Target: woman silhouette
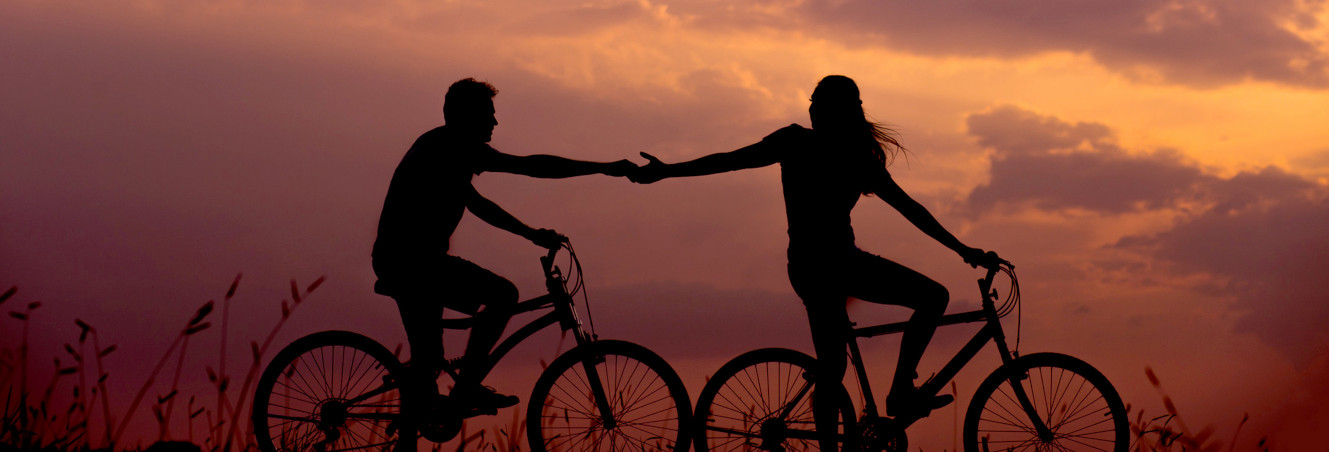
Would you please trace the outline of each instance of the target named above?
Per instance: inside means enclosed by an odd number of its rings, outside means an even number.
[[[956,252],[970,265],[994,266],[1000,261],[996,254],[964,245],[894,182],[886,167],[902,149],[893,131],[866,119],[857,85],[848,77],[833,74],[822,79],[813,92],[809,109],[811,130],[795,124],[776,131],[759,142],[731,152],[719,153],[676,164],[666,164],[646,153],[641,154],[651,162],[628,177],[637,183],[650,183],[669,177],[696,176],[780,164],[788,227],[788,273],[792,286],[806,306],[817,358],[816,381],[819,388],[840,387],[846,368],[847,299],[851,297],[871,302],[905,306],[914,310],[902,339],[899,361],[886,403],[888,416],[910,413],[923,414],[952,402],[951,396],[922,397],[914,385],[917,366],[949,301],[945,287],[912,269],[856,248],[850,213],[861,195],[877,195],[925,233]],[[837,400],[825,394],[814,398],[814,412],[823,452],[837,449],[829,434],[835,431]]]

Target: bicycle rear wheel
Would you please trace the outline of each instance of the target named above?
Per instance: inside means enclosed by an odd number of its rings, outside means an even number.
[[[739,356],[722,366],[708,382],[700,394],[695,416],[696,451],[753,451],[758,450],[811,451],[820,450],[811,401],[814,390],[811,371],[817,362],[810,356],[793,350],[770,348],[752,351]],[[836,433],[840,448],[845,449],[846,438],[854,438],[854,428],[845,428],[846,423],[853,427],[854,410],[845,396],[845,405],[840,410],[840,430]],[[844,387],[838,388],[843,395]]]
[[[628,342],[603,340],[576,348],[556,358],[542,374],[536,384],[529,402],[527,425],[529,442],[532,452],[558,451],[683,451],[687,449],[689,437],[686,430],[691,412],[690,401],[684,385],[673,369],[660,357],[646,348]],[[608,404],[612,419],[605,420],[598,400]]]
[[[1074,357],[1052,353],[1039,353],[1021,357],[991,374],[981,383],[968,408],[964,424],[963,439],[966,452],[1022,450],[1094,451],[1123,452],[1128,451],[1130,435],[1126,410],[1118,394],[1106,377],[1088,364]],[[1022,377],[1020,384],[1042,422],[1052,431],[1050,441],[1040,437],[1027,413],[1020,403],[1011,383],[1011,376]]]
[[[265,452],[288,451],[309,451],[388,450],[398,442],[398,433],[394,423],[401,414],[401,398],[393,376],[400,375],[400,364],[394,355],[375,341],[357,334],[343,331],[325,331],[300,338],[280,351],[268,365],[259,381],[254,394],[252,420],[259,449]]]

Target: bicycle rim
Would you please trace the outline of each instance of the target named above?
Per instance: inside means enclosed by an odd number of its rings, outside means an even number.
[[[820,450],[812,405],[812,397],[815,392],[811,380],[811,369],[816,361],[811,357],[793,350],[779,349],[761,349],[741,355],[723,366],[708,383],[700,396],[696,416],[697,451],[757,451],[761,450],[812,451]],[[845,406],[840,409],[841,420],[853,418],[853,407]],[[836,435],[842,448],[846,434],[843,421]]]
[[[993,373],[981,384],[967,412],[964,431],[965,448],[968,452],[1039,450],[1125,452],[1129,445],[1129,427],[1124,406],[1118,394],[1105,377],[1086,363],[1070,356],[1048,353],[1040,353],[1026,356]],[[1027,376],[1019,382],[1038,416],[1051,431],[1051,441],[1040,438],[1028,414],[1018,401],[1009,377],[1013,373]]]
[[[398,439],[395,422],[400,414],[400,394],[388,377],[398,369],[396,358],[380,345],[365,337],[345,332],[322,332],[300,339],[281,351],[267,367],[256,389],[253,418],[255,433],[260,449],[266,451],[322,451],[385,450],[395,445]]]
[[[530,444],[533,451],[681,451],[686,450],[688,438],[684,430],[691,412],[688,396],[680,379],[664,360],[643,347],[620,341],[601,341],[571,351],[557,358],[542,375],[537,383],[528,408],[528,425]],[[612,427],[607,426],[592,388],[596,379],[601,386],[612,417]]]

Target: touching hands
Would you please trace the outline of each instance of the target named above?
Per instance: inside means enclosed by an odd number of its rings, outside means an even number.
[[[664,170],[668,165],[648,153],[642,152],[639,154],[649,161],[647,165],[637,167],[635,170],[627,175],[628,179],[634,183],[645,184],[653,183],[667,177]]]
[[[609,176],[616,177],[625,177],[635,173],[638,168],[638,165],[628,160],[624,159],[613,162],[607,163],[602,173]]]

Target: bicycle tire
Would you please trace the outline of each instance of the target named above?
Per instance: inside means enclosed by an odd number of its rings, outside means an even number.
[[[695,415],[696,452],[747,450],[820,451],[812,410],[810,391],[804,391],[804,386],[812,384],[811,374],[817,360],[809,355],[789,349],[769,348],[747,352],[725,363],[707,383],[700,394]],[[843,397],[845,403],[840,410],[839,448],[847,450],[845,438],[856,439],[854,411],[847,397]],[[787,409],[790,415],[782,420],[779,415]]]
[[[265,369],[255,389],[251,418],[258,447],[262,452],[295,451],[331,451],[390,449],[398,440],[398,433],[392,424],[400,416],[401,398],[392,377],[401,375],[401,366],[396,357],[380,344],[362,335],[343,331],[324,331],[300,338],[278,352]]]
[[[639,345],[622,341],[602,340],[575,348],[555,359],[538,379],[528,403],[527,422],[529,445],[533,452],[558,451],[588,451],[653,450],[682,452],[687,449],[690,437],[686,429],[691,415],[690,399],[680,378],[672,368],[655,353]],[[596,375],[604,386],[615,424],[612,429],[604,427],[595,398],[589,389],[587,366],[593,362]]]
[[[963,433],[965,452],[978,452],[1002,450],[1044,450],[1052,445],[1052,450],[1125,452],[1129,449],[1130,433],[1126,409],[1119,395],[1105,376],[1084,361],[1067,355],[1052,353],[1038,353],[1021,357],[996,370],[980,384],[967,410]],[[1039,415],[1052,431],[1054,439],[1046,442],[1039,438],[1010,386],[1010,378],[1013,374],[1027,376],[1021,384]]]

